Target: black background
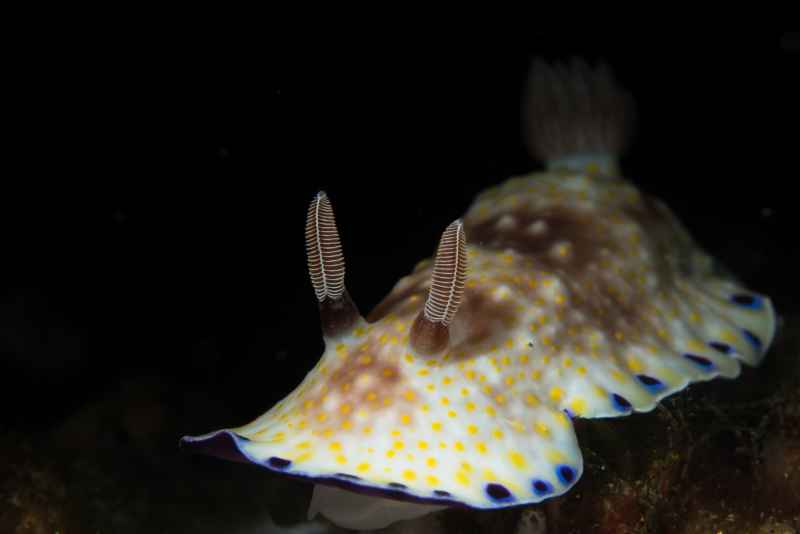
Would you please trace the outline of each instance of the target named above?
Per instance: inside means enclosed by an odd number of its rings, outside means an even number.
[[[232,426],[262,412],[297,384],[323,351],[315,300],[306,274],[303,235],[305,212],[313,193],[323,188],[332,199],[347,259],[347,287],[364,314],[420,259],[431,255],[443,227],[462,214],[478,191],[538,165],[527,156],[520,136],[519,103],[529,59],[604,58],[636,98],[639,118],[635,140],[623,163],[624,173],[643,189],[665,199],[699,241],[753,288],[770,294],[782,315],[798,313],[798,200],[797,123],[793,117],[797,37],[660,37],[577,38],[534,33],[517,42],[384,47],[367,41],[348,49],[325,43],[300,49],[292,42],[233,43],[227,40],[175,38],[156,42],[135,34],[119,41],[72,38],[53,43],[19,42],[14,67],[6,76],[7,156],[0,198],[4,272],[0,284],[0,384],[4,426],[34,429],[58,420],[132,376],[158,375],[177,397],[187,388],[205,390],[241,417]]]

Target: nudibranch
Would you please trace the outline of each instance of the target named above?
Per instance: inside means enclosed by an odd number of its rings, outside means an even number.
[[[491,509],[538,502],[567,492],[582,476],[583,462],[571,419],[613,417],[652,410],[660,400],[698,381],[739,376],[741,364],[758,365],[774,337],[775,314],[769,297],[744,288],[697,246],[667,207],[620,177],[615,160],[623,148],[631,114],[629,98],[605,70],[576,63],[566,68],[535,65],[531,79],[528,118],[532,150],[547,163],[547,170],[512,179],[479,195],[463,217],[445,228],[433,261],[423,261],[401,281],[365,320],[345,289],[345,261],[329,197],[321,192],[312,201],[307,215],[306,238],[310,276],[319,306],[326,351],[298,387],[266,413],[247,425],[182,439],[183,446],[316,482],[310,513],[318,511],[336,523],[351,528],[375,528],[446,506]]]

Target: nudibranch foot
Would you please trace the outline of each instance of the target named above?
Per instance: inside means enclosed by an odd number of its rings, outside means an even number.
[[[440,505],[424,504],[361,494],[331,486],[317,484],[314,488],[308,514],[308,519],[312,519],[319,513],[327,518],[338,526],[356,530],[370,530],[383,528],[395,522],[415,518],[447,508],[447,506]]]

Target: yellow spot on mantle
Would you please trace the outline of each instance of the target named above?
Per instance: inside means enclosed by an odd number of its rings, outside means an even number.
[[[576,415],[581,416],[585,415],[587,408],[587,403],[583,398],[576,397],[571,401],[570,406],[570,410]]]
[[[628,368],[634,373],[639,373],[643,371],[644,367],[641,361],[635,357],[631,356],[627,359]]]
[[[556,464],[565,462],[566,458],[560,451],[552,449],[552,450],[547,451],[546,455],[546,459],[550,462]]]
[[[518,452],[514,451],[509,451],[509,459],[514,467],[521,470],[525,469],[527,464],[523,455]]]
[[[730,330],[724,330],[720,336],[722,341],[731,344],[736,344],[740,338]]]

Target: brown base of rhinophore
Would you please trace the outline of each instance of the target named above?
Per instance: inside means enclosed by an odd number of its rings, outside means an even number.
[[[432,322],[425,318],[423,313],[421,312],[414,321],[410,334],[410,341],[413,348],[420,354],[434,354],[442,351],[447,347],[449,340],[449,336],[448,327],[444,324]]]
[[[359,311],[346,290],[345,290],[340,298],[334,300],[326,297],[323,301],[319,302],[320,318],[322,330],[325,337],[334,337],[350,330],[356,322],[360,316]]]

